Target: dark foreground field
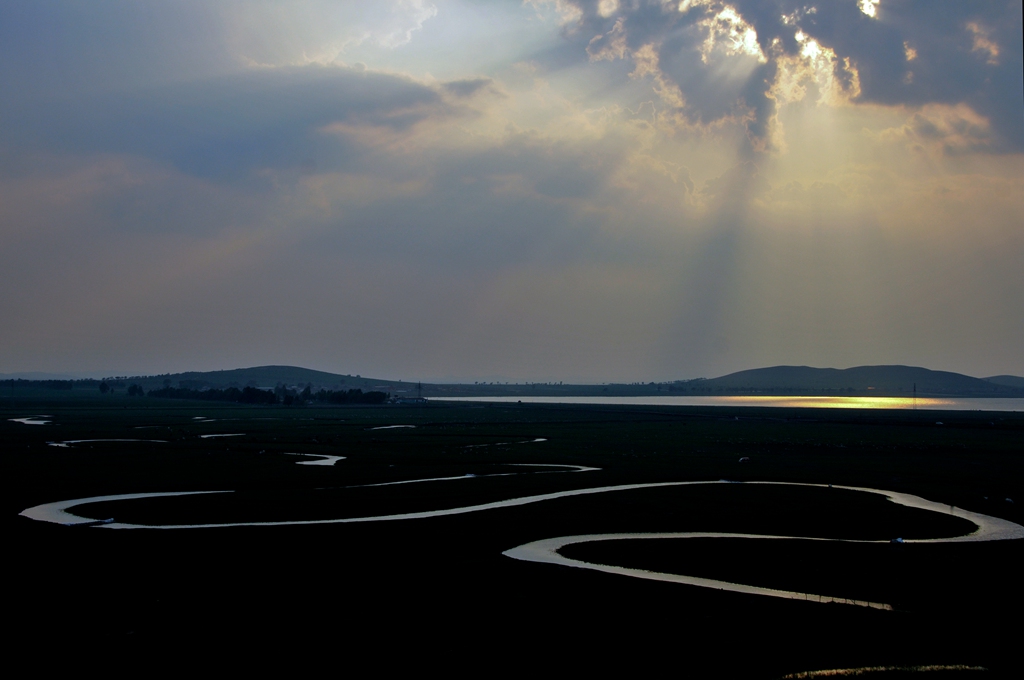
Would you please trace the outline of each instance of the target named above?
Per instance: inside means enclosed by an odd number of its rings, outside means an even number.
[[[954,536],[971,526],[950,516],[903,508],[876,496],[840,490],[777,486],[722,485],[617,491],[452,516],[367,523],[158,530],[66,527],[17,516],[30,506],[59,500],[124,493],[215,490],[235,493],[98,503],[75,510],[83,516],[139,525],[331,519],[451,508],[576,488],[683,480],[763,480],[860,486],[899,491],[1024,523],[1024,414],[494,405],[454,405],[300,408],[184,404],[141,399],[0,401],[9,650],[42,670],[57,664],[131,666],[141,671],[192,662],[210,653],[227,669],[284,663],[295,669],[326,660],[340,673],[369,662],[382,672],[433,668],[484,676],[511,670],[653,674],[666,666],[680,677],[776,677],[811,670],[876,666],[962,665],[990,671],[922,674],[926,677],[1019,677],[1024,542],[912,545],[713,539],[608,542],[571,546],[562,552],[575,559],[893,604],[895,612],[746,595],[515,560],[501,553],[529,541],[567,535],[628,532],[714,531],[807,537],[880,539]],[[299,465],[316,459],[290,453],[345,456],[333,466]],[[162,442],[81,442],[58,448],[47,443],[88,439],[150,439]],[[8,419],[44,414],[49,425],[25,425]],[[554,464],[601,468],[575,473]],[[457,479],[357,487],[441,477]]]

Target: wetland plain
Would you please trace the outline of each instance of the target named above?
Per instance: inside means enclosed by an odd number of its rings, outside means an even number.
[[[526,667],[544,657],[565,670],[651,669],[670,660],[683,676],[767,677],[838,668],[939,665],[988,668],[987,677],[1019,673],[1017,613],[1024,602],[1019,576],[1024,540],[936,543],[976,532],[970,512],[1020,526],[1024,488],[1024,415],[1013,413],[591,405],[443,403],[405,406],[248,406],[124,398],[104,402],[43,397],[0,403],[6,532],[18,587],[10,599],[22,650],[44,649],[54,638],[38,633],[55,619],[76,621],[64,640],[102,658],[116,648],[118,658],[216,648],[225,656],[245,646],[372,660],[409,668],[440,663],[471,670],[480,662]],[[540,540],[602,535],[606,540],[578,541],[558,549],[566,560],[613,567],[605,571],[518,559],[505,553]],[[747,593],[625,575],[631,570],[750,586]],[[916,496],[940,505],[928,509],[890,502],[884,495],[840,487],[862,487]],[[47,520],[38,508],[63,503],[72,525]],[[806,601],[764,596],[757,589],[812,594]],[[22,420],[43,413],[48,423],[29,426]],[[143,427],[149,442],[131,436]],[[964,678],[978,671],[946,671]]]

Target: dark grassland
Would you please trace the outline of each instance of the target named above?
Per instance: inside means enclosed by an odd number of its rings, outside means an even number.
[[[1024,414],[518,405],[263,407],[119,397],[101,400],[43,394],[0,400],[9,650],[43,668],[57,663],[138,664],[142,672],[200,658],[208,652],[230,667],[263,666],[276,659],[296,669],[316,659],[350,671],[368,661],[380,670],[437,667],[481,676],[509,669],[652,673],[666,665],[681,677],[772,677],[814,669],[892,665],[957,664],[986,666],[991,677],[1020,674],[1022,541],[952,545],[857,545],[819,542],[716,539],[608,542],[571,546],[562,553],[589,561],[892,603],[894,612],[750,596],[511,560],[500,553],[528,541],[564,535],[619,532],[720,531],[815,537],[879,539],[952,536],[965,530],[961,519],[894,506],[879,497],[837,490],[724,485],[615,492],[442,518],[340,525],[118,531],[47,524],[17,516],[35,504],[87,496],[154,491],[233,490],[237,493],[97,504],[78,509],[83,516],[150,524],[353,517],[453,507],[567,489],[642,482],[727,479],[827,483],[897,490],[1024,523]],[[291,452],[346,456],[333,467],[299,465]],[[56,449],[46,442],[104,438],[161,439],[168,443],[97,442]],[[598,472],[560,473],[508,463],[572,464],[600,467]],[[468,474],[476,478],[360,488],[350,486]],[[27,426],[7,419],[49,413],[49,425]],[[244,437],[200,438],[200,434],[244,433]],[[397,423],[416,428],[372,430]]]

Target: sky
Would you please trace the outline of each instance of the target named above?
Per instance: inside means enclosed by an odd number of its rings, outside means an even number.
[[[1024,75],[1020,0],[672,0],[93,0],[7,0],[0,4],[0,373],[35,371],[129,375],[281,364],[390,379],[622,382],[687,379],[780,364],[845,368],[864,364],[908,364],[975,375],[1024,374]]]

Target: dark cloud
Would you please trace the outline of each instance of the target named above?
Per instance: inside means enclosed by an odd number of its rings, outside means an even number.
[[[578,43],[588,39],[586,50],[592,59],[626,58],[648,45],[653,46],[660,71],[669,84],[677,86],[686,102],[681,112],[695,124],[712,124],[726,118],[746,119],[755,147],[762,146],[769,121],[774,111],[774,103],[767,95],[768,85],[774,77],[775,64],[759,64],[755,57],[748,55],[739,56],[740,68],[723,69],[720,65],[706,63],[702,51],[707,35],[702,23],[712,21],[721,7],[714,5],[698,5],[679,13],[676,3],[666,4],[657,0],[640,0],[620,3],[619,11],[607,17],[601,16],[599,0],[579,0],[573,2],[581,11],[580,23],[565,35]],[[762,51],[769,46],[762,40]],[[673,105],[670,98],[664,104]]]
[[[754,140],[764,140],[777,104],[768,96],[779,55],[797,55],[803,45],[795,39],[798,30],[836,53],[835,79],[853,96],[851,73],[844,68],[847,58],[858,73],[860,91],[853,101],[891,105],[966,104],[991,122],[994,133],[989,149],[996,152],[1024,150],[1024,80],[1021,3],[1014,0],[978,3],[949,0],[885,0],[874,19],[864,14],[854,0],[809,3],[791,0],[741,0],[696,4],[685,12],[677,11],[676,4],[650,0],[622,2],[616,14],[601,17],[598,0],[572,0],[581,11],[580,23],[565,35],[579,43],[585,43],[592,57],[613,58],[652,43],[656,48],[662,74],[679,88],[686,100],[685,114],[696,122],[715,122],[746,108],[754,113],[747,125]],[[700,52],[707,33],[706,23],[725,7],[733,7],[757,33],[758,44],[769,63],[742,70],[725,71],[714,58],[705,63]],[[752,59],[744,54],[730,59]]]
[[[608,187],[608,179],[620,166],[629,148],[623,140],[556,141],[531,133],[516,132],[487,147],[460,152],[430,152],[392,156],[386,150],[375,160],[384,176],[394,176],[399,165],[421,181],[418,191],[386,193],[371,201],[342,203],[342,209],[322,217],[330,228],[317,231],[318,251],[342,252],[406,267],[419,263],[448,268],[468,276],[530,262],[565,263],[576,260],[590,250],[602,227],[604,210],[618,198]]]
[[[493,80],[489,78],[474,78],[451,81],[443,84],[442,88],[446,91],[458,97],[468,97],[493,84]]]
[[[809,35],[834,50],[839,58],[849,57],[856,66],[860,81],[860,102],[913,105],[966,103],[991,121],[1000,141],[992,148],[1018,151],[1024,148],[1024,83],[1022,67],[1022,26],[1021,3],[1014,0],[978,3],[952,0],[888,0],[879,6],[877,20],[862,14],[854,2],[818,3],[816,13],[803,15],[798,25]],[[787,3],[770,3],[740,0],[736,4],[762,35],[776,34],[766,28],[781,12]],[[987,42],[999,52],[996,57],[982,46]],[[908,61],[908,47],[915,57]]]
[[[43,93],[115,90],[163,81],[178,81],[226,73],[237,68],[237,57],[228,53],[222,37],[223,25],[214,5],[196,0],[97,0],[85,3],[56,0],[10,0],[0,4],[0,89],[23,96]]]
[[[207,177],[236,178],[258,168],[317,166],[328,168],[345,160],[344,138],[326,136],[319,131],[329,124],[340,122],[404,130],[428,118],[456,112],[434,89],[404,78],[369,71],[315,66],[261,69],[199,81],[114,93],[5,99],[0,108],[5,124],[0,130],[0,144],[7,153],[98,154],[129,154],[167,163],[187,173]]]

